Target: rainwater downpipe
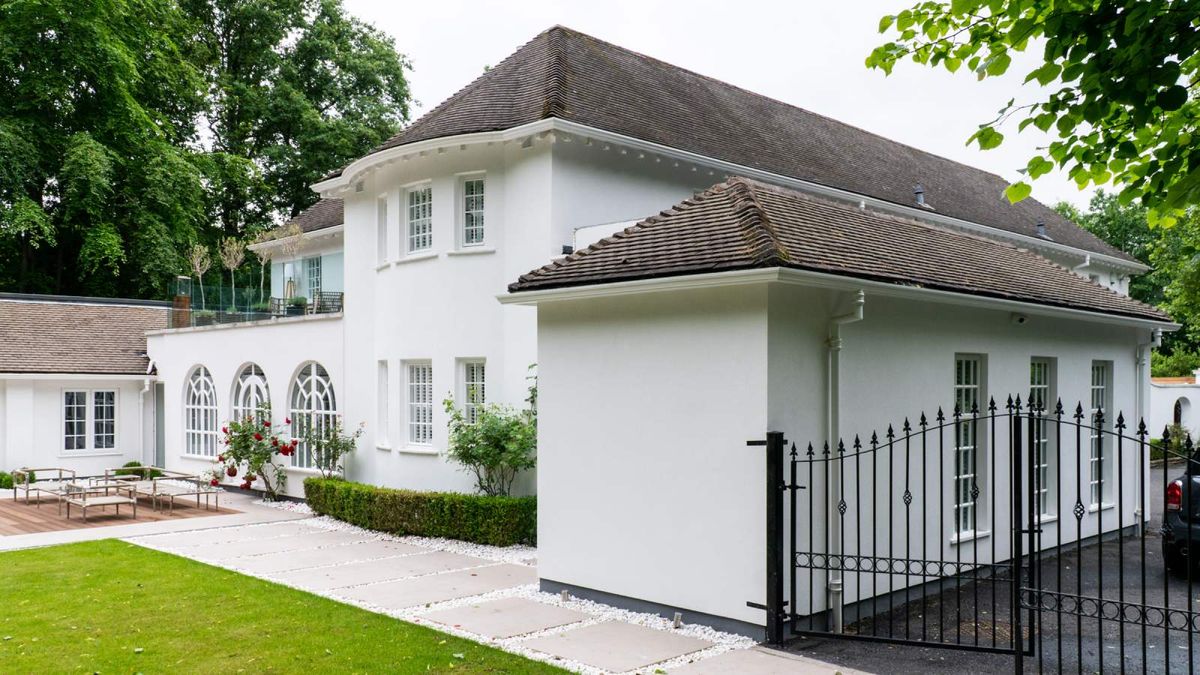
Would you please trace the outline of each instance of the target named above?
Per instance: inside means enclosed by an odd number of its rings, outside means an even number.
[[[855,293],[850,312],[831,317],[828,330],[827,431],[832,457],[836,457],[836,450],[840,435],[840,359],[842,346],[841,325],[862,321],[866,293],[860,290]],[[831,465],[830,484],[826,489],[828,500],[826,527],[829,533],[831,559],[840,560],[843,546],[840,528],[835,526],[839,503],[844,497],[841,492],[841,461],[832,461]],[[843,574],[841,569],[832,569],[828,579],[828,590],[830,606],[830,631],[836,633],[843,633]]]
[[[1136,379],[1137,385],[1135,389],[1135,403],[1137,420],[1132,425],[1134,429],[1145,420],[1146,411],[1145,388],[1144,384],[1147,378],[1147,372],[1150,367],[1152,349],[1158,348],[1161,344],[1162,333],[1160,329],[1155,329],[1151,332],[1149,341],[1138,343],[1135,352]],[[1138,483],[1137,506],[1135,510],[1135,519],[1137,536],[1144,536],[1144,529],[1145,525],[1143,516],[1146,508],[1145,486],[1149,479],[1148,468],[1148,457],[1139,457],[1139,471],[1142,475]]]

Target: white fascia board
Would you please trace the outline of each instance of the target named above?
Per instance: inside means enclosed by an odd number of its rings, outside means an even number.
[[[557,118],[550,118],[504,130],[444,137],[397,146],[359,159],[347,166],[341,175],[312,185],[311,189],[326,197],[336,196],[347,190],[369,170],[378,166],[393,163],[402,157],[452,146],[513,141],[536,134],[555,131],[615,144],[705,167],[730,175],[743,176],[846,202],[865,204],[875,209],[939,225],[985,234],[1017,243],[1024,247],[1079,257],[1083,262],[1090,255],[1092,264],[1099,263],[1120,272],[1139,274],[1149,271],[1149,266],[1039,238],[940,214],[935,211],[908,206],[813,182],[781,175]]]
[[[344,230],[344,224],[341,224],[309,232],[305,232],[299,235],[302,242],[308,242],[342,235]],[[257,251],[267,249],[281,247],[292,238],[290,237],[283,237],[285,238],[267,240],[248,245],[247,248],[252,251]]]
[[[80,373],[0,373],[0,381],[9,380],[45,380],[68,381],[134,381],[157,380],[157,375],[141,374],[102,374]]]
[[[834,274],[785,268],[768,268],[648,279],[575,287],[507,293],[496,297],[503,304],[536,306],[545,303],[646,293],[762,283],[780,283],[845,291],[864,291],[870,294],[955,305],[1015,312],[1022,314],[1063,318],[1095,323],[1174,331],[1181,326],[1176,323],[1040,304],[1032,302],[991,297],[869,280]]]

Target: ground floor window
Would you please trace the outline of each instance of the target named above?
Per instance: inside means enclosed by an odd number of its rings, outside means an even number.
[[[245,366],[240,372],[236,381],[233,396],[233,419],[242,420],[253,418],[258,422],[267,421],[270,403],[268,387],[264,372],[258,365],[252,363]]]
[[[1054,455],[1055,439],[1051,438],[1047,415],[1052,413],[1054,364],[1050,358],[1034,358],[1030,362],[1030,387],[1027,405],[1032,417],[1033,433],[1031,458],[1035,471],[1036,485],[1030,487],[1035,490],[1037,513],[1041,516],[1051,515],[1051,505],[1055,497],[1052,473],[1051,459]]]
[[[190,455],[213,456],[217,455],[218,435],[218,414],[216,392],[212,377],[208,370],[202,366],[198,366],[192,372],[188,379],[185,392],[184,411],[185,452]]]
[[[303,366],[297,374],[292,387],[290,412],[292,437],[300,440],[297,451],[293,457],[293,466],[311,468],[315,466],[312,449],[305,439],[310,435],[320,435],[335,425],[337,413],[335,393],[328,372],[319,363],[309,362]]]
[[[113,450],[116,446],[116,392],[112,390],[68,390],[63,392],[63,450],[80,452],[99,450]]]
[[[464,417],[469,423],[473,424],[477,421],[480,407],[486,402],[485,375],[485,362],[480,360],[463,361],[463,371],[462,376],[463,386],[461,395],[464,407]]]
[[[981,404],[982,394],[982,359],[978,356],[956,356],[955,363],[954,397],[955,405],[955,448],[953,486],[955,535],[974,534],[977,525],[980,491],[978,471],[978,449],[979,441],[978,424],[975,418]]]
[[[407,368],[407,407],[408,443],[426,445],[432,443],[433,427],[433,389],[432,364],[427,363],[408,363]]]
[[[1093,361],[1091,368],[1090,407],[1089,419],[1090,423],[1089,436],[1090,497],[1092,505],[1100,505],[1106,497],[1106,473],[1108,469],[1108,449],[1109,443],[1104,432],[1110,422],[1107,418],[1110,406],[1111,386],[1111,366],[1109,362]]]

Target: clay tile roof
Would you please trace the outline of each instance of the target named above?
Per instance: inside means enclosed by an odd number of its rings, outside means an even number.
[[[127,374],[146,374],[148,366],[145,331],[167,328],[168,303],[156,303],[102,299],[64,299],[52,297],[20,296],[14,294],[0,297],[0,373]]]
[[[557,25],[540,34],[504,60],[371,152],[440,137],[507,129],[549,118],[557,118],[784,176],[825,185],[908,206],[915,205],[914,188],[920,184],[931,212],[1031,236],[1037,236],[1036,223],[1045,222],[1047,239],[1066,245],[1131,261],[1128,256],[1031,198],[1012,206],[1003,195],[1008,182],[1001,177],[865,131],[843,123],[637,53]]]
[[[744,178],[734,178],[580,251],[524,275],[508,289],[515,292],[643,279],[773,267],[792,268],[921,287],[1162,321],[1171,320],[1159,310],[1094,283],[1029,250],[979,236],[811,196]]]
[[[290,220],[288,224],[294,223],[300,227],[303,232],[311,232],[343,224],[343,200],[330,198],[320,200]]]

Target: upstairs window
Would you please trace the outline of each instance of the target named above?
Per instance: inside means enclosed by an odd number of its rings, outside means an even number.
[[[473,246],[483,244],[485,235],[484,216],[485,182],[483,178],[472,178],[463,181],[462,187],[463,201],[462,226],[462,246]]]
[[[377,263],[381,264],[387,261],[388,254],[387,198],[381,196],[377,201]]]
[[[322,283],[322,259],[318,256],[313,256],[305,259],[304,263],[308,287],[309,297],[315,299],[321,291]]]
[[[408,252],[415,252],[430,249],[432,245],[432,188],[427,186],[407,191]]]

